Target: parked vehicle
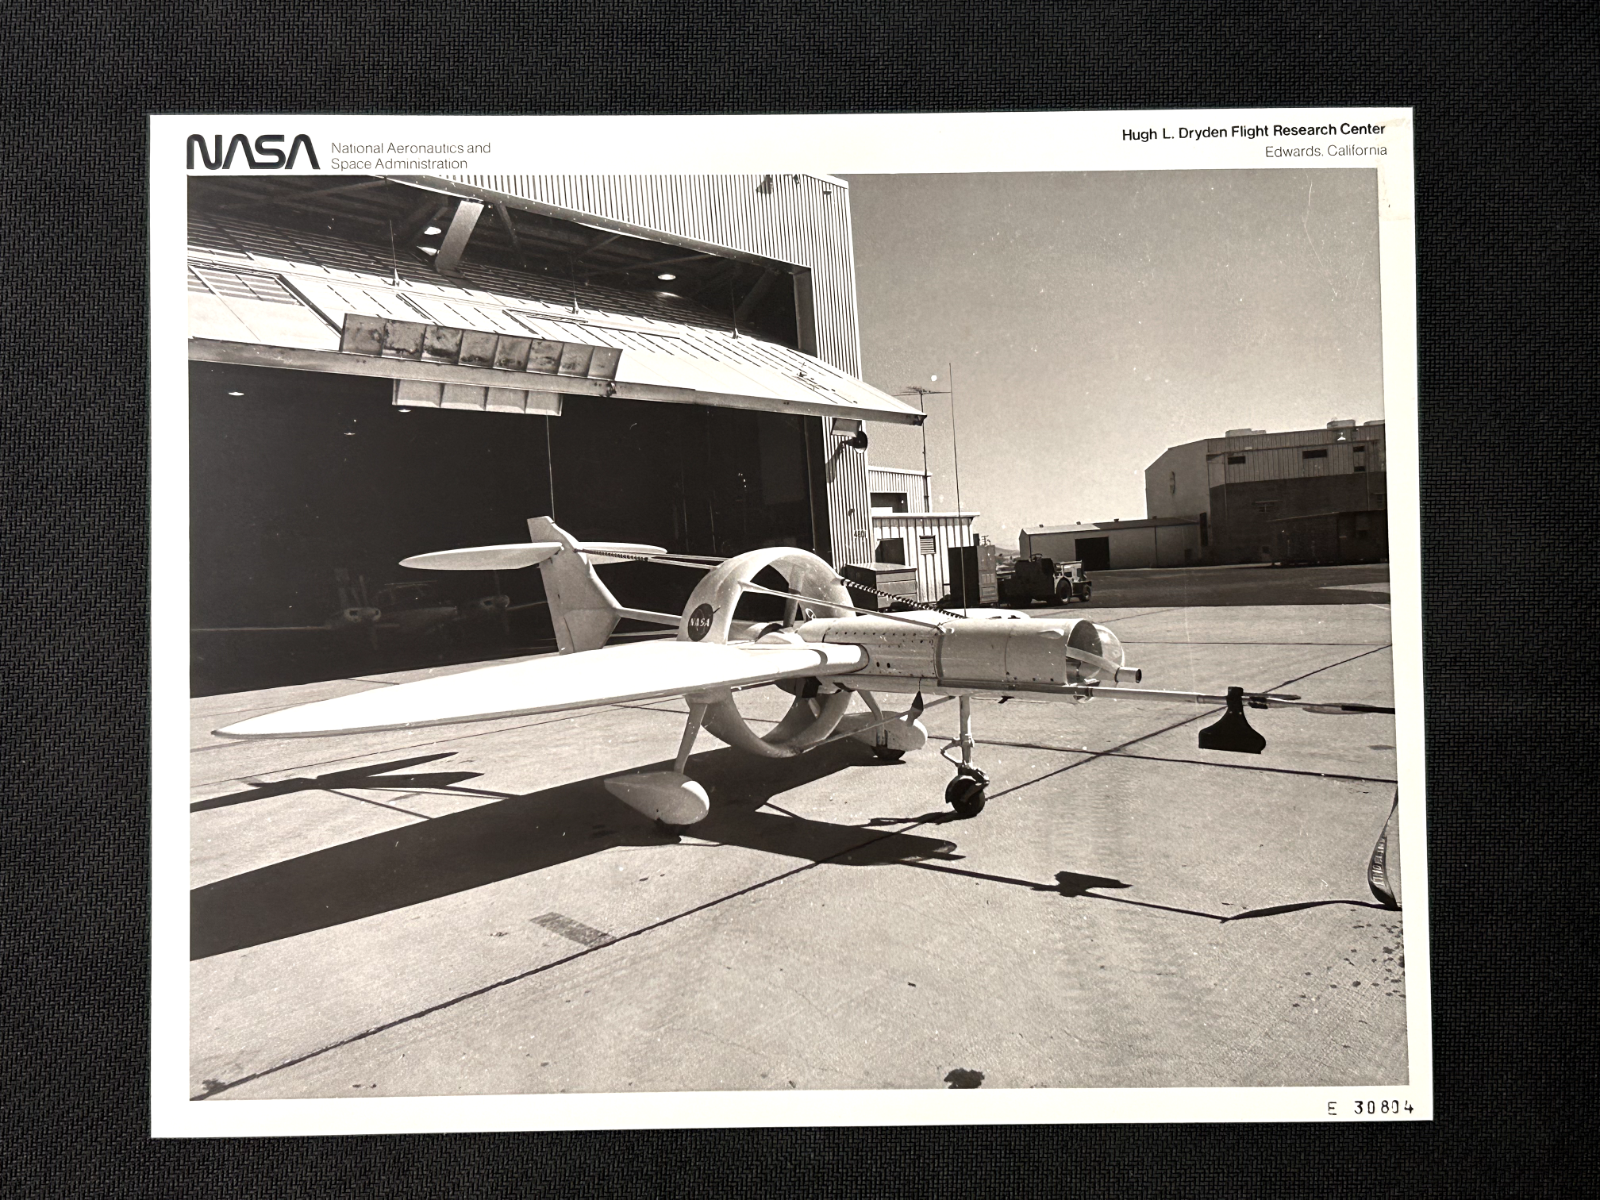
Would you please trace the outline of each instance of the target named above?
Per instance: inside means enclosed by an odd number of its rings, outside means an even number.
[[[1039,555],[1028,558],[1020,558],[1000,566],[997,573],[1000,603],[1015,607],[1025,607],[1037,601],[1064,605],[1075,599],[1088,602],[1093,586],[1084,571],[1082,561],[1060,562]]]

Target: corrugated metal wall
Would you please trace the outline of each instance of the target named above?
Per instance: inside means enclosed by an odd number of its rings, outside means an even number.
[[[849,446],[844,438],[827,433],[824,440],[830,456],[826,471],[829,506],[829,529],[834,566],[868,562],[874,558],[866,452]],[[824,431],[828,430],[832,423],[824,417]]]
[[[1287,447],[1231,451],[1210,457],[1208,461],[1209,487],[1237,483],[1310,478],[1354,473],[1358,465],[1370,473],[1385,471],[1384,441],[1336,442],[1308,447],[1303,441]],[[1321,455],[1307,459],[1307,450]],[[1229,462],[1234,458],[1243,458],[1243,463]]]
[[[1159,526],[1141,525],[1124,528],[1104,526],[1053,532],[1021,532],[1019,546],[1022,556],[1041,555],[1062,563],[1082,558],[1077,544],[1080,539],[1108,539],[1110,570],[1184,566],[1202,561],[1198,523]]]
[[[809,175],[684,175],[462,175],[443,178],[575,213],[605,218],[671,237],[680,237],[810,270],[816,326],[815,356],[860,378],[860,358],[848,188],[843,182]]]
[[[872,547],[887,539],[901,539],[904,544],[906,563],[917,567],[919,599],[934,603],[949,592],[948,548],[972,544],[971,526],[976,514],[880,514],[872,516]],[[929,547],[932,552],[924,555],[923,549]]]
[[[801,350],[859,379],[861,372],[848,186],[840,180],[806,174],[674,175],[458,175],[438,177],[444,184],[496,192],[515,205],[581,220],[586,216],[649,236],[804,268],[796,280],[797,312],[812,312],[811,329],[800,329]],[[865,455],[848,448],[834,457],[837,446],[825,423],[825,446],[830,458],[827,487],[830,532],[835,565],[870,561],[873,542]]]
[[[909,469],[879,467],[871,466],[868,470],[869,489],[873,493],[901,493],[906,494],[908,513],[921,513],[929,511],[927,479],[923,472]]]

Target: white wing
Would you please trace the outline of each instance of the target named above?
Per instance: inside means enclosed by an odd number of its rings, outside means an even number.
[[[717,644],[682,641],[650,641],[538,658],[366,691],[255,717],[216,731],[219,735],[242,738],[316,736],[474,721],[675,696],[713,688],[757,686],[783,678],[837,674],[859,669],[867,662],[867,651],[854,645],[787,645]]]

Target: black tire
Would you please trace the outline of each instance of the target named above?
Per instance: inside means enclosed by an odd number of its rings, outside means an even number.
[[[985,784],[968,776],[958,776],[947,786],[945,794],[946,802],[952,806],[958,816],[968,818],[978,815],[984,808],[986,801]]]
[[[1082,601],[1087,602],[1090,600],[1091,592],[1091,585],[1086,583],[1083,586],[1081,593],[1081,597]]]
[[[881,761],[892,763],[901,762],[906,751],[884,746],[873,745],[872,752],[874,757]]]

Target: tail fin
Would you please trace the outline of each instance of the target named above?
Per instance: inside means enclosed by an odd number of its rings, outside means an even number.
[[[602,647],[622,618],[675,627],[680,624],[680,616],[621,607],[593,570],[593,565],[666,556],[667,551],[661,546],[608,542],[577,542],[547,516],[527,519],[532,542],[456,549],[419,554],[400,561],[405,568],[441,571],[500,571],[539,565],[560,653],[565,654]]]
[[[540,562],[539,567],[560,652],[564,654],[599,648],[605,644],[622,616],[622,608],[580,550],[580,545],[548,516],[527,519],[531,538],[535,543],[559,543],[561,550]]]

